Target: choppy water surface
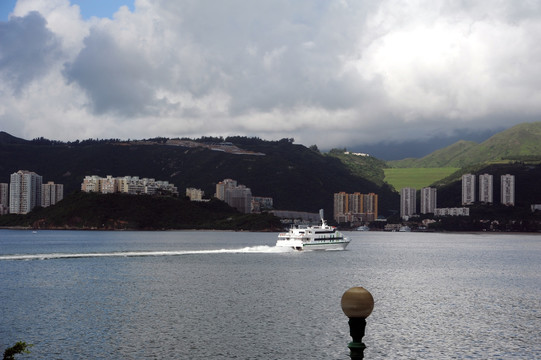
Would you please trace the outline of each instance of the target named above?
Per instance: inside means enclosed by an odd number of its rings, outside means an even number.
[[[340,297],[351,286],[364,286],[375,298],[375,309],[367,321],[365,359],[541,359],[541,235],[380,233],[372,232],[350,233],[352,241],[346,251],[310,252],[290,252],[274,248],[276,234],[235,232],[122,232],[16,231],[0,230],[0,350],[21,340],[34,344],[27,359],[347,359],[349,336],[347,320],[340,307]]]

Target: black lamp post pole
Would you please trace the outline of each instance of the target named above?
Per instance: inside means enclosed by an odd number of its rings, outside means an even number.
[[[349,319],[350,335],[353,341],[352,341],[347,345],[350,350],[350,358],[354,360],[364,359],[364,350],[367,346],[361,341],[365,334],[366,323],[366,319],[372,312],[374,305],[374,299],[369,291],[361,287],[352,287],[343,294],[341,302],[342,309]]]

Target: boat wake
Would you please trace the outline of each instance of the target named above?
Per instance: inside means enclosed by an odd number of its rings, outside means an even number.
[[[270,246],[254,246],[235,249],[196,250],[162,251],[130,251],[108,252],[86,253],[68,253],[26,254],[0,255],[0,261],[15,260],[23,261],[26,260],[40,260],[63,259],[88,258],[123,257],[147,257],[170,256],[192,255],[203,254],[235,254],[258,253],[281,253],[294,251],[292,249]]]

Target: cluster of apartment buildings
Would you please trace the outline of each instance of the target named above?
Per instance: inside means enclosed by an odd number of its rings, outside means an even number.
[[[353,224],[359,224],[376,220],[378,216],[378,195],[374,193],[364,194],[358,192],[352,193],[341,192],[337,193],[334,193],[334,220],[339,223],[349,222]]]
[[[479,175],[479,194],[477,199],[476,192],[476,176],[472,174],[466,174],[462,176],[462,205],[470,205],[477,201],[487,204],[493,203],[493,175],[487,173]],[[514,175],[506,174],[500,176],[500,203],[507,206],[515,206],[515,179]]]
[[[64,195],[63,184],[56,184],[50,181],[43,185],[42,177],[34,172],[25,170],[20,170],[10,175],[10,184],[4,183],[0,183],[0,215],[11,213],[14,214],[27,214],[34,208],[38,206],[46,207],[53,205],[62,200]]]
[[[464,206],[475,204],[473,203],[477,201],[487,204],[493,203],[493,175],[487,174],[479,175],[479,182],[478,187],[479,197],[476,196],[476,176],[472,174],[466,174],[462,176],[462,202],[463,207],[449,208],[437,208],[437,191],[435,188],[427,187],[421,189],[420,194],[420,214],[427,214],[432,213],[436,216],[469,216],[469,208]],[[416,189],[408,187],[401,189],[400,196],[400,217],[407,220],[409,217],[417,214],[417,208]],[[514,206],[515,202],[515,179],[514,175],[506,174],[501,176],[501,186],[500,190],[501,198],[501,203],[507,206]]]
[[[162,194],[178,195],[178,189],[172,184],[167,181],[158,181],[152,178],[141,178],[134,176],[114,177],[108,174],[105,178],[95,175],[85,176],[80,189],[85,192],[114,193],[124,193],[136,195],[145,194],[151,195]],[[252,196],[251,189],[242,184],[238,184],[236,180],[230,179],[225,179],[216,185],[216,190],[215,197],[225,202],[242,213],[248,213],[259,212],[262,210],[272,209],[273,203],[273,199],[268,197],[256,197]],[[190,187],[186,189],[185,195],[192,201],[209,201],[204,199],[204,191],[200,189]]]
[[[243,213],[258,213],[264,210],[269,210],[273,208],[273,197],[266,197],[252,196],[251,189],[242,184],[238,184],[236,180],[230,179],[228,178],[221,181],[216,184],[216,190],[215,197],[225,202],[232,207]]]
[[[64,198],[63,184],[55,184],[54,182],[42,183],[42,176],[30,171],[20,170],[11,175],[10,183],[0,183],[0,215],[11,213],[18,214],[27,214],[37,206],[47,207],[55,204]],[[110,175],[103,177],[95,175],[89,175],[84,177],[81,187],[82,191],[106,194],[111,193],[123,193],[135,195],[145,194],[152,195],[161,194],[178,195],[178,188],[167,181],[158,181],[152,178],[141,178],[133,176],[114,177]],[[225,179],[217,184],[215,197],[227,203],[232,207],[243,213],[256,213],[273,208],[273,199],[269,197],[262,197],[252,196],[251,189],[231,179]],[[186,188],[186,196],[193,201],[209,201],[204,199],[204,191],[196,188]]]
[[[123,193],[135,195],[145,194],[150,195],[163,194],[178,195],[178,189],[167,181],[157,181],[152,178],[140,178],[136,176],[113,177],[112,175],[108,175],[104,178],[96,175],[91,175],[89,176],[85,176],[81,185],[81,190],[85,192],[95,192],[104,194],[111,193]]]

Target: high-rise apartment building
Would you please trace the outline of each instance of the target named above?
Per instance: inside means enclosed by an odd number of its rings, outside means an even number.
[[[17,214],[27,214],[35,207],[41,205],[42,191],[42,176],[30,171],[20,170],[18,172],[11,174],[10,181],[10,213]]]
[[[219,199],[220,200],[225,201],[226,191],[226,189],[231,188],[233,188],[237,186],[237,181],[235,180],[229,179],[225,179],[217,184],[216,185],[216,192],[215,197]]]
[[[9,184],[5,183],[0,183],[0,204],[2,204],[6,206],[8,205],[9,193]]]
[[[475,201],[475,175],[471,174],[464,174],[462,177],[462,205],[470,205],[474,203]]]
[[[344,192],[334,193],[334,220],[339,223],[345,222],[360,223],[360,222],[373,221],[378,218],[378,195],[374,193],[364,194],[357,192],[349,194]]]
[[[501,203],[505,205],[511,206],[515,206],[515,179],[514,175],[507,174],[501,176]]]
[[[348,197],[347,206],[348,204],[347,212],[354,214],[358,214],[362,213],[362,208],[363,196],[359,192],[355,192],[347,195]]]
[[[238,185],[236,180],[229,179],[225,179],[216,185],[216,190],[215,197],[225,202],[230,206],[234,208],[243,213],[251,213],[252,209],[252,196],[251,189],[241,184]]]
[[[493,203],[493,175],[487,174],[481,174],[483,175],[479,175],[479,201],[486,204]]]
[[[347,193],[343,192],[334,193],[334,220],[339,223],[347,221],[346,216],[348,212],[349,206],[349,197]]]
[[[420,210],[421,214],[434,213],[437,206],[437,189],[430,187],[426,187],[421,189],[420,198]]]
[[[0,183],[0,215],[3,215],[8,213],[8,204],[9,194],[9,184],[5,183]]]
[[[368,194],[362,194],[361,214],[366,214],[366,221],[375,221],[378,217],[378,195],[374,193],[370,193]]]
[[[232,207],[243,213],[251,213],[251,209],[252,197],[251,189],[243,185],[238,185],[238,186],[231,188],[226,189],[225,194],[225,202],[229,204]]]
[[[63,195],[64,193],[63,188],[63,184],[56,184],[52,181],[42,185],[42,196],[41,207],[47,207],[55,204],[63,199]]]
[[[416,214],[416,189],[407,187],[401,189],[400,210],[400,214],[401,218],[406,218],[415,214]]]

